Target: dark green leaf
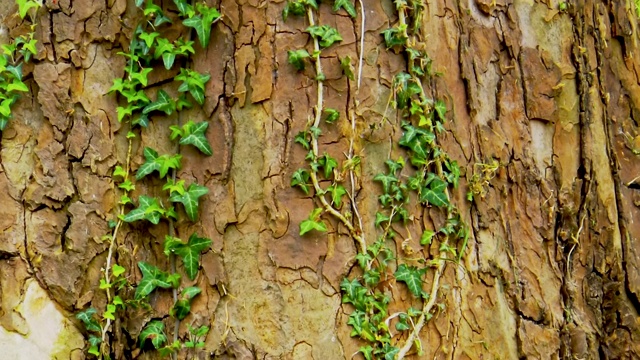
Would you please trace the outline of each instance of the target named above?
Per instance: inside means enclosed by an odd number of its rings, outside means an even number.
[[[205,135],[205,133],[208,127],[209,123],[205,121],[200,122],[196,123],[191,120],[185,124],[182,129],[182,138],[179,143],[182,145],[193,145],[198,149],[204,154],[208,156],[212,156],[212,149]]]
[[[187,243],[183,242],[179,239],[167,236],[165,240],[165,254],[174,253],[181,257],[187,276],[192,280],[194,280],[197,274],[199,267],[199,259],[200,253],[209,248],[212,243],[210,239],[198,237],[196,233],[192,234]],[[183,290],[183,296],[189,296],[193,297],[199,293],[192,289],[187,291],[186,294]]]
[[[158,92],[156,101],[153,102],[144,107],[143,114],[147,114],[153,111],[163,111],[165,114],[170,115],[175,111],[176,107],[175,101],[163,90],[159,90]]]
[[[422,269],[418,269],[413,266],[408,266],[405,264],[400,264],[394,275],[397,281],[401,281],[405,283],[410,291],[418,298],[422,292],[422,277],[426,272],[426,268]]]
[[[179,202],[183,204],[186,213],[188,217],[191,221],[195,221],[197,218],[199,206],[199,203],[198,199],[209,192],[209,190],[207,187],[192,183],[189,187],[184,194],[175,193],[171,195],[169,200],[172,202]]]
[[[146,340],[150,339],[155,349],[159,349],[167,342],[167,338],[164,332],[164,323],[159,320],[151,320],[145,327],[141,332],[139,336],[140,347],[143,347]]]

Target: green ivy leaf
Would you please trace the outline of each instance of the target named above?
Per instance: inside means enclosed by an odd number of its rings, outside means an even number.
[[[140,70],[140,72],[133,72],[129,74],[132,80],[136,80],[137,81],[144,87],[146,87],[148,83],[148,78],[147,80],[148,74],[154,69],[150,68],[145,68]]]
[[[160,320],[151,320],[145,327],[141,332],[139,336],[140,347],[143,347],[146,340],[150,339],[155,349],[160,349],[167,341],[167,337],[164,332],[165,324]]]
[[[147,220],[155,225],[158,225],[161,215],[164,215],[164,211],[162,207],[158,204],[158,199],[150,197],[143,195],[139,196],[139,207],[130,211],[130,212],[121,217],[122,220],[128,223],[144,219]]]
[[[116,166],[113,173],[113,177],[117,177],[119,176],[123,178],[123,179],[126,177],[127,173],[121,166]]]
[[[210,8],[205,5],[198,4],[197,8],[200,13],[201,14],[190,17],[187,19],[183,20],[183,25],[190,27],[195,29],[200,43],[203,48],[207,47],[210,40],[211,29],[212,25],[221,15],[216,8]]]
[[[333,204],[335,204],[338,209],[341,207],[342,203],[342,197],[347,194],[346,190],[343,186],[338,184],[335,184],[328,187],[327,190],[331,193]]]
[[[309,26],[306,30],[312,37],[317,38],[321,47],[326,48],[330,46],[335,43],[343,40],[339,33],[337,29],[327,25],[318,26],[320,25],[316,25],[314,26]]]
[[[140,300],[146,297],[158,287],[163,288],[171,288],[172,284],[169,280],[169,275],[153,265],[142,261],[138,262],[138,266],[143,276],[143,277],[136,289],[134,297],[136,300]]]
[[[375,224],[378,228],[382,223],[390,221],[390,217],[388,215],[378,212],[376,214]]]
[[[325,121],[330,124],[331,124],[338,120],[340,115],[339,111],[335,109],[331,108],[326,108],[324,109],[325,117]]]
[[[320,219],[320,215],[322,212],[322,208],[315,208],[311,213],[307,219],[302,221],[300,225],[300,231],[299,233],[301,236],[308,232],[312,230],[316,230],[322,232],[326,232],[327,228],[323,221]]]
[[[400,264],[394,275],[397,281],[404,281],[408,288],[416,297],[420,297],[422,292],[422,277],[426,272],[427,268],[419,269],[413,266],[408,266],[405,264]]]
[[[172,316],[180,320],[183,320],[189,313],[191,309],[191,305],[189,301],[184,299],[180,299],[175,302],[174,306],[170,309],[170,316]]]
[[[199,259],[200,253],[209,248],[212,242],[210,239],[198,237],[196,233],[192,234],[187,243],[185,243],[179,239],[167,236],[165,240],[164,249],[165,247],[165,253],[174,253],[182,258],[185,269],[185,271],[190,280],[194,280],[197,274],[199,267]],[[198,294],[190,290],[182,295],[194,296]]]
[[[114,277],[118,277],[124,273],[125,272],[125,268],[117,264],[114,264],[112,268],[112,273]]]
[[[338,161],[326,153],[321,157],[319,158],[318,162],[324,169],[324,174],[325,178],[329,179],[333,174],[333,170],[338,167]]]
[[[188,300],[192,300],[192,299],[203,291],[200,288],[196,286],[191,286],[193,287],[188,287],[182,290],[181,295],[184,299]]]
[[[193,145],[198,149],[204,154],[208,156],[212,156],[212,149],[205,135],[205,133],[208,127],[209,123],[205,121],[197,123],[190,120],[182,128],[182,139],[178,142],[182,145]]]
[[[398,178],[394,175],[386,174],[379,174],[375,176],[373,180],[376,181],[381,182],[383,187],[383,193],[388,194],[392,184],[394,184],[398,182]]]
[[[309,183],[310,175],[308,171],[304,169],[298,169],[293,173],[292,177],[291,184],[290,184],[292,187],[299,186],[306,195],[310,194],[309,193]]]
[[[41,5],[40,3],[34,0],[17,0],[15,1],[18,6],[18,12],[21,19],[24,19],[30,9],[33,8],[39,9]]]
[[[395,28],[390,28],[383,31],[382,32],[385,42],[387,49],[391,48],[397,45],[405,45],[408,39],[405,32],[404,32],[398,27],[393,27]],[[402,28],[406,30],[406,24]]]
[[[198,199],[209,192],[209,190],[207,187],[192,183],[189,187],[184,194],[175,193],[171,195],[169,200],[172,202],[179,202],[183,204],[186,213],[188,217],[191,221],[196,221],[198,213],[199,204]]]
[[[435,232],[430,230],[425,230],[422,235],[420,240],[420,244],[424,246],[425,245],[430,245],[432,241],[432,239],[435,234]]]
[[[188,0],[174,0],[179,12],[179,15],[184,18],[188,18],[193,16],[195,15],[195,11],[192,5],[191,5],[186,1]]]
[[[294,142],[297,143],[301,144],[306,150],[310,150],[310,143],[307,138],[308,136],[308,132],[302,131],[301,130],[294,138]]]
[[[304,59],[309,58],[310,56],[306,49],[300,49],[298,50],[294,50],[296,51],[290,50],[288,52],[288,60],[289,64],[291,64],[299,71],[301,71],[305,69],[305,64]]]
[[[357,17],[356,16],[356,11],[354,6],[350,0],[335,0],[333,8],[333,11],[337,12],[338,11],[342,8],[353,18]]]
[[[428,188],[423,188],[420,198],[421,202],[431,204],[435,206],[440,207],[446,206],[449,204],[449,200],[445,192],[447,186],[446,182],[438,178],[434,178],[430,183]]]
[[[143,151],[143,155],[146,161],[141,165],[136,174],[136,179],[139,180],[155,171],[159,171],[160,178],[164,178],[170,169],[178,170],[181,166],[181,159],[182,157],[179,153],[172,156],[166,155],[159,156],[157,152],[153,149],[146,146]]]
[[[88,308],[87,310],[80,312],[76,314],[76,318],[82,322],[87,330],[88,331],[101,332],[101,328],[94,316],[97,312],[95,308]]]
[[[442,123],[446,121],[446,117],[445,117],[447,109],[446,108],[446,104],[441,100],[437,100],[435,103],[434,108],[439,117]]]
[[[140,39],[142,39],[148,48],[152,47],[156,37],[157,37],[161,34],[154,32],[150,33],[142,32],[142,33],[138,35]]]
[[[182,83],[178,89],[179,92],[189,92],[193,97],[200,105],[204,105],[204,95],[205,85],[210,79],[210,75],[206,74],[201,74],[196,71],[191,70],[183,68],[178,76],[175,77],[176,80],[182,81]]]
[[[341,58],[341,66],[342,70],[345,75],[350,80],[355,80],[355,76],[354,71],[355,71],[354,67],[351,62],[351,57],[349,56],[345,56],[347,57]]]
[[[167,115],[171,115],[176,109],[176,104],[174,100],[163,90],[159,90],[158,92],[156,101],[153,102],[144,107],[143,114],[147,114],[153,111],[163,111]]]

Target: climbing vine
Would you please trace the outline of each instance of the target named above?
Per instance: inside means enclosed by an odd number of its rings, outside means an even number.
[[[180,113],[183,109],[192,107],[194,102],[202,107],[205,100],[205,85],[210,79],[209,75],[199,73],[187,67],[191,55],[195,54],[194,41],[188,35],[174,42],[163,36],[163,28],[174,21],[159,6],[150,1],[136,0],[136,6],[142,11],[142,21],[133,34],[128,51],[118,53],[126,58],[125,77],[115,80],[110,92],[117,94],[123,103],[117,110],[117,120],[128,126],[128,148],[124,166],[116,166],[113,175],[114,181],[121,192],[116,218],[110,221],[111,233],[102,238],[109,243],[106,262],[99,288],[105,292],[106,306],[101,314],[93,307],[76,315],[84,324],[89,335],[89,353],[99,358],[111,359],[113,352],[112,326],[117,316],[125,316],[128,307],[149,307],[148,297],[161,289],[170,289],[173,305],[168,314],[174,321],[173,331],[165,329],[165,322],[158,318],[150,320],[139,334],[139,344],[142,349],[148,341],[163,356],[171,355],[174,359],[183,348],[195,350],[204,346],[202,339],[210,331],[208,326],[193,327],[189,325],[188,341],[182,342],[179,332],[180,324],[190,313],[192,300],[203,291],[197,286],[182,286],[182,275],[177,269],[177,257],[181,260],[184,273],[192,283],[197,278],[200,266],[199,261],[200,254],[211,246],[211,240],[192,233],[186,242],[177,236],[175,224],[184,213],[190,222],[197,222],[200,198],[208,193],[208,188],[194,182],[187,185],[185,180],[177,179],[177,172],[181,167],[180,146],[193,146],[206,156],[214,154],[206,137],[207,122],[188,121],[182,125]],[[132,285],[128,282],[125,268],[117,263],[116,249],[122,242],[118,235],[124,225],[143,221],[157,226],[162,220],[168,224],[168,232],[164,241],[164,254],[168,257],[169,269],[163,270],[158,265],[143,261],[137,263],[142,277],[131,298]],[[178,124],[170,126],[170,139],[175,142],[175,154],[161,154],[150,146],[143,149],[144,162],[133,175],[131,160],[134,139],[148,126],[153,117],[168,116],[177,113]],[[212,25],[222,14],[202,3],[192,5],[185,0],[174,0],[182,25],[194,31],[201,47],[206,48],[210,40]],[[147,79],[159,61],[168,71],[179,63],[183,64],[174,80],[180,82],[177,96],[159,88],[153,100]],[[135,199],[136,184],[154,176],[164,181],[165,196],[155,197],[141,194]]]
[[[407,70],[395,75],[390,103],[397,110],[402,135],[397,143],[398,148],[404,150],[407,160],[402,156],[395,160],[386,160],[387,172],[375,176],[373,180],[381,184],[382,194],[377,198],[380,208],[374,219],[366,219],[375,223],[377,233],[373,242],[367,242],[355,196],[354,169],[359,168],[360,160],[350,152],[342,163],[324,152],[321,156],[318,141],[322,133],[320,125],[323,114],[326,124],[334,123],[340,116],[335,109],[325,109],[323,102],[323,74],[320,54],[322,50],[342,39],[338,31],[330,26],[316,24],[314,15],[319,6],[314,0],[301,0],[287,3],[283,15],[285,19],[291,14],[301,16],[306,15],[313,46],[311,54],[305,49],[289,49],[289,62],[299,71],[303,71],[308,60],[315,65],[317,97],[313,118],[295,139],[307,152],[308,167],[296,170],[292,175],[291,186],[297,187],[306,194],[312,194],[318,205],[300,225],[300,236],[312,231],[327,232],[324,216],[334,217],[347,228],[359,250],[355,261],[363,275],[344,279],[341,284],[343,303],[352,305],[348,323],[352,328],[351,336],[358,337],[366,343],[359,349],[366,359],[403,359],[412,348],[422,355],[422,347],[419,334],[425,323],[434,315],[433,310],[437,302],[441,279],[447,261],[459,261],[466,248],[468,229],[450,195],[450,189],[457,189],[460,173],[457,162],[451,159],[439,144],[439,135],[445,132],[446,114],[447,110],[444,102],[430,97],[424,86],[432,78],[431,60],[424,49],[420,27],[424,5],[420,0],[395,1],[398,21],[394,26],[382,32],[386,48],[403,54],[407,62]],[[424,208],[438,209],[446,215],[446,220],[435,229],[422,229],[420,244],[423,248],[418,252],[411,248],[411,233],[407,226],[418,217],[412,211],[415,200]],[[422,307],[388,314],[393,293],[387,285],[393,282],[402,282],[414,298],[422,303]],[[347,1],[335,1],[333,11],[339,11],[342,7],[352,17],[356,16],[354,5]],[[350,81],[354,80],[349,57],[341,60],[344,73]],[[347,171],[352,184],[350,192],[345,189]],[[389,244],[401,243],[401,252],[393,251]],[[354,133],[350,133],[350,149],[353,149]],[[353,122],[354,111],[350,111],[346,117]],[[433,274],[429,281],[427,275],[430,270]],[[350,208],[343,205],[349,199]],[[357,99],[350,106],[357,106]]]
[[[40,1],[32,0],[17,0],[18,10],[17,15],[24,21],[28,21],[30,30],[25,34],[19,36],[8,43],[1,45],[3,55],[0,58],[0,131],[3,131],[12,117],[12,106],[17,102],[20,97],[20,93],[29,92],[29,88],[23,81],[23,73],[22,68],[24,63],[29,62],[32,56],[37,53],[34,31],[36,26],[36,15],[42,4]],[[30,19],[25,19],[28,15]]]

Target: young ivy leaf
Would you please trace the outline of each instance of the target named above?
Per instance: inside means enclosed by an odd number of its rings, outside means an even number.
[[[340,115],[339,111],[335,109],[331,108],[325,108],[324,111],[326,116],[325,117],[325,121],[330,124],[331,124],[338,120]]]
[[[161,178],[165,177],[170,169],[178,170],[181,166],[181,160],[182,156],[178,154],[172,156],[166,155],[159,156],[157,152],[153,149],[145,146],[143,153],[146,161],[141,165],[136,174],[136,179],[139,180],[155,171],[159,172]]]
[[[432,241],[432,239],[435,234],[435,232],[430,230],[425,230],[422,235],[420,240],[420,244],[424,246],[425,245],[430,245]]]
[[[158,287],[163,288],[172,288],[172,283],[168,280],[169,275],[153,265],[142,261],[137,264],[143,276],[143,277],[136,289],[134,297],[136,300],[140,300],[146,297]]]
[[[200,253],[209,248],[212,242],[210,239],[198,237],[194,232],[187,243],[185,243],[178,238],[166,236],[164,247],[165,254],[174,253],[182,258],[186,274],[192,280],[194,280],[197,274],[199,267],[199,259]],[[198,295],[190,292],[186,292],[192,296]]]
[[[133,210],[121,217],[122,220],[128,223],[144,219],[147,220],[155,225],[159,223],[160,218],[165,212],[163,208],[158,204],[158,200],[154,198],[143,195],[141,195],[139,199],[139,207]]]
[[[319,45],[324,48],[328,47],[335,43],[343,40],[337,29],[327,25],[320,26],[316,25],[307,28],[306,31],[313,37],[319,39]]]
[[[199,149],[202,153],[208,156],[212,156],[212,149],[208,141],[205,136],[205,133],[208,127],[209,123],[205,121],[197,123],[190,121],[183,126],[181,134],[182,138],[179,142],[182,145],[192,145]]]
[[[169,199],[172,202],[179,202],[183,204],[186,213],[188,217],[191,221],[196,221],[198,214],[199,204],[198,199],[209,192],[209,190],[207,187],[203,186],[193,183],[189,187],[183,194],[175,193],[172,194]]]
[[[326,232],[327,228],[323,221],[320,219],[320,215],[322,212],[322,208],[315,208],[309,216],[308,219],[302,221],[300,225],[300,232],[299,232],[301,236],[308,232],[312,230],[316,230],[322,232]]]
[[[205,5],[198,4],[197,7],[199,14],[188,18],[183,21],[183,25],[190,27],[195,29],[200,43],[203,48],[207,47],[210,40],[211,30],[212,25],[221,15],[216,8],[210,8]]]
[[[167,341],[167,337],[164,331],[165,324],[160,320],[151,320],[146,326],[139,335],[140,347],[143,347],[146,340],[151,339],[153,346],[157,349],[162,347]]]
[[[416,297],[420,297],[422,292],[422,277],[426,272],[427,268],[419,269],[413,266],[408,266],[405,264],[400,264],[397,270],[394,274],[397,281],[404,281],[408,288]]]
[[[35,8],[37,9],[41,6],[39,2],[31,0],[16,0],[16,4],[18,5],[19,9],[19,15],[21,19],[24,19],[28,12],[31,8]]]
[[[353,18],[357,17],[356,16],[356,13],[355,8],[351,1],[349,0],[335,0],[333,8],[334,13],[338,11],[342,8],[344,8],[347,13]]]
[[[289,50],[288,53],[288,62],[293,65],[296,69],[296,70],[301,71],[305,69],[305,64],[304,59],[309,58],[310,54],[304,49],[301,49],[297,50]]]

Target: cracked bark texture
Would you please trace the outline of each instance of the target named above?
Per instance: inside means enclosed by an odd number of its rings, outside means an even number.
[[[423,25],[426,46],[440,75],[427,84],[434,95],[446,100],[450,118],[443,146],[471,177],[474,164],[496,158],[501,165],[484,198],[465,204],[465,180],[456,195],[473,232],[461,266],[448,265],[440,295],[443,306],[421,334],[426,359],[631,359],[640,357],[640,225],[640,127],[640,59],[638,24],[631,1],[571,1],[567,11],[559,13],[557,0],[428,0]],[[202,273],[195,282],[205,290],[194,302],[194,314],[181,324],[212,324],[201,358],[236,359],[350,359],[361,344],[350,337],[346,309],[341,307],[339,281],[352,270],[355,244],[338,230],[326,236],[298,236],[298,225],[314,206],[311,200],[289,186],[290,176],[304,161],[304,152],[293,145],[293,136],[304,128],[315,101],[313,73],[299,74],[287,62],[286,50],[309,44],[304,18],[281,19],[283,1],[225,0],[207,2],[220,8],[224,18],[214,26],[211,46],[194,57],[193,68],[211,74],[205,106],[180,116],[210,123],[208,134],[215,155],[205,159],[187,147],[181,150],[185,163],[177,176],[204,184],[211,190],[202,204],[199,224],[178,223],[178,234],[184,237],[195,231],[214,240],[213,248],[202,256]],[[47,0],[37,20],[38,56],[24,69],[31,91],[15,107],[13,120],[2,134],[0,163],[0,349],[11,359],[84,359],[82,333],[72,314],[90,305],[103,307],[105,299],[98,286],[108,247],[101,240],[115,211],[116,192],[110,174],[126,157],[126,131],[116,120],[117,97],[107,93],[114,78],[122,77],[124,61],[117,53],[125,48],[137,20],[133,0]],[[366,20],[363,85],[359,93],[357,148],[364,160],[359,201],[364,216],[375,214],[377,187],[371,179],[391,153],[394,158],[403,153],[389,143],[398,136],[398,125],[381,121],[394,74],[406,67],[402,57],[384,49],[380,33],[395,20],[392,2],[365,0]],[[337,27],[345,40],[324,52],[327,106],[345,109],[345,98],[356,95],[341,74],[338,56],[357,56],[361,20],[334,14],[323,4],[318,21]],[[168,267],[161,248],[167,225],[154,227],[128,225],[118,240],[117,262],[132,271],[140,260]],[[169,312],[170,296],[151,296],[154,311],[140,311],[122,319],[114,336],[123,346],[116,349],[117,358],[153,359],[155,353],[137,350],[136,336],[148,320]],[[141,164],[144,145],[171,152],[167,128],[177,117],[156,117],[134,144],[134,169]],[[16,19],[12,0],[0,0],[0,42],[27,30]],[[337,157],[348,149],[348,126],[326,129],[321,146]],[[156,68],[148,88],[157,89],[177,74]],[[159,182],[137,183],[137,193],[161,194]],[[178,25],[166,35],[174,40],[186,32]],[[129,280],[137,282],[141,274],[131,271]],[[401,295],[393,301],[409,302]]]

